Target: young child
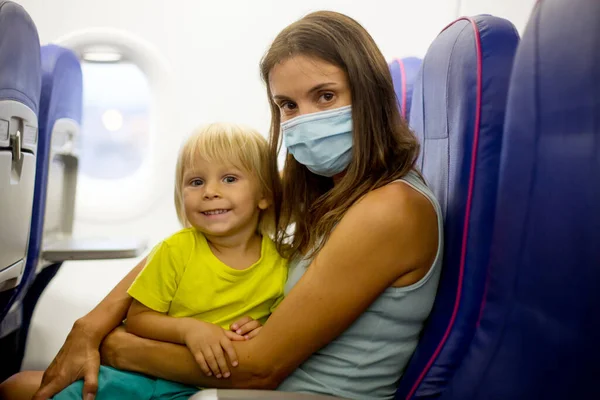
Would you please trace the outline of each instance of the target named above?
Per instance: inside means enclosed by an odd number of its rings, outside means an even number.
[[[179,220],[185,228],[159,243],[149,255],[146,265],[127,292],[134,298],[126,319],[126,331],[142,337],[186,345],[195,357],[201,369],[208,375],[214,374],[217,378],[229,376],[226,357],[235,368],[238,360],[230,340],[246,340],[254,337],[282,298],[287,275],[287,262],[279,255],[270,237],[275,229],[273,200],[279,187],[276,162],[270,155],[266,140],[257,132],[230,124],[212,124],[194,133],[183,145],[176,165],[175,204]],[[101,366],[97,399],[172,399],[187,398],[196,392],[198,388]],[[54,397],[59,400],[81,398],[82,381],[77,381]]]

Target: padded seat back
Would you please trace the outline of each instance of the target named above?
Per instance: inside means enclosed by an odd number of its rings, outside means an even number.
[[[29,259],[39,259],[43,241],[51,241],[71,234],[73,226],[78,159],[74,151],[76,140],[80,130],[82,111],[82,72],[79,59],[73,51],[54,45],[46,45],[41,48],[42,62],[42,88],[40,108],[40,133],[38,169],[44,172],[36,175],[36,187]]]
[[[596,0],[543,0],[538,2],[527,26],[516,57],[510,85],[502,152],[495,227],[492,245],[489,286],[481,321],[468,354],[457,373],[444,399],[592,399],[598,396],[600,304],[600,2]]]
[[[0,1],[0,321],[4,318],[15,288],[20,282],[24,268],[30,230],[36,163],[38,132],[38,108],[40,93],[40,50],[38,33],[34,24],[27,12],[19,5],[10,1]],[[0,337],[4,334],[0,331]]]
[[[494,215],[499,163],[506,101],[511,67],[519,39],[515,27],[507,20],[482,14],[473,18],[461,18],[444,29],[429,47],[414,88],[410,124],[420,140],[422,148],[417,164],[439,201],[445,218],[444,262],[435,304],[418,346],[401,380],[397,394],[398,399],[420,399],[437,397],[444,391],[467,350],[476,328],[486,280]]]

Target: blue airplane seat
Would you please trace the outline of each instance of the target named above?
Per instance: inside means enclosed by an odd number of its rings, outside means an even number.
[[[466,352],[476,329],[486,279],[493,223],[505,108],[511,68],[519,37],[515,27],[507,20],[487,15],[481,15],[471,18],[460,18],[444,29],[430,46],[414,86],[410,123],[422,146],[417,165],[438,199],[445,217],[444,262],[435,304],[418,346],[402,378],[396,395],[396,399],[417,399],[436,398],[445,390]]]
[[[32,315],[40,295],[57,272],[63,262],[50,262],[42,258],[43,246],[71,233],[72,229],[77,171],[77,159],[73,154],[74,143],[81,123],[82,103],[82,72],[78,57],[70,50],[54,45],[48,45],[41,48],[42,83],[39,116],[39,135],[38,152],[30,235],[25,272],[8,315],[15,325],[11,328],[15,333],[12,341],[4,342],[3,347],[6,354],[5,368],[13,373],[18,372],[24,356],[26,340]]]
[[[516,56],[510,84],[501,158],[495,227],[492,243],[489,285],[480,324],[468,353],[443,399],[513,399],[590,399],[599,397],[598,376],[600,318],[598,312],[600,305],[600,57],[600,3],[596,0],[540,0],[530,18]]]
[[[401,114],[403,118],[408,121],[409,119],[411,102],[412,102],[413,85],[417,76],[422,63],[421,59],[415,57],[395,58],[389,65],[390,70],[395,91],[398,101]]]
[[[16,322],[6,317],[15,297],[25,269],[27,248],[29,239],[36,167],[38,126],[38,111],[41,83],[39,38],[35,25],[23,7],[10,1],[0,1],[0,342],[13,333],[12,328]],[[0,365],[0,381],[5,375],[4,356]]]
[[[0,322],[0,339],[7,333],[4,323],[4,318],[21,279],[24,270],[31,220],[37,150],[38,109],[41,83],[39,38],[36,27],[27,12],[19,5],[10,1],[0,1]]]

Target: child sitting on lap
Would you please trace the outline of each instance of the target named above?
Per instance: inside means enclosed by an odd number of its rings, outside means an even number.
[[[185,143],[180,151],[176,167],[175,204],[180,222],[186,227],[159,243],[151,252],[145,267],[127,292],[134,298],[127,316],[126,327],[128,332],[145,338],[182,344],[188,347],[205,373],[220,378],[229,376],[226,357],[234,367],[238,361],[231,340],[248,340],[257,335],[261,326],[281,300],[287,275],[287,263],[279,254],[269,236],[275,229],[273,200],[279,187],[276,162],[270,155],[267,142],[258,132],[230,124],[212,124],[194,133]],[[102,366],[96,399],[184,399],[199,391],[195,387]],[[55,399],[81,399],[83,381],[77,381],[56,395]],[[235,332],[230,328],[235,324]]]

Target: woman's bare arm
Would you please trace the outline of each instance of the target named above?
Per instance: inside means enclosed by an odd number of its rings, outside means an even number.
[[[407,185],[393,184],[372,192],[350,209],[332,234],[328,242],[296,285],[269,319],[258,336],[249,341],[233,343],[240,362],[228,379],[217,379],[206,377],[195,364],[186,347],[123,336],[124,332],[117,332],[105,342],[104,354],[116,367],[201,386],[214,387],[274,388],[301,363],[317,350],[331,341],[346,329],[385,289],[405,275],[414,278],[402,281],[406,286],[414,283],[423,276],[433,263],[437,249],[437,217],[430,202]]]
[[[259,368],[247,358],[242,361],[245,365],[234,367],[230,366],[231,371],[235,370],[235,379],[219,379],[207,376],[200,368],[193,355],[186,346],[143,338],[128,333],[124,327],[119,327],[109,334],[103,343],[101,350],[103,364],[109,365],[119,369],[148,374],[152,371],[152,376],[191,385],[202,385],[206,387],[221,388],[267,388],[270,382],[270,376],[260,374]],[[243,345],[236,347],[237,351],[244,348],[246,356],[254,351],[245,349],[252,344],[252,340],[244,342],[233,342]]]

